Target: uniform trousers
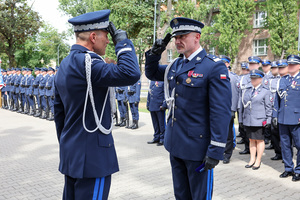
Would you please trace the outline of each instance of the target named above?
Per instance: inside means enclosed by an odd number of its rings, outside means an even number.
[[[165,111],[150,111],[150,113],[154,130],[154,140],[157,141],[163,142],[164,138],[166,122],[165,121]]]
[[[280,124],[279,122],[279,129],[281,144],[281,150],[283,161],[284,161],[285,171],[289,172],[293,172],[300,174],[300,125],[288,125]],[[297,150],[296,163],[296,165],[294,169],[293,156],[293,140]]]
[[[25,93],[20,93],[20,95],[21,107],[24,108],[26,103],[26,98]]]
[[[176,200],[200,200],[211,199],[212,194],[213,190],[213,170],[205,171],[199,173],[195,171],[202,163],[202,161],[193,161],[181,159],[177,157],[170,155],[170,160],[172,169],[173,187]]]
[[[280,141],[280,137],[278,127],[276,129],[272,124],[271,127],[271,139],[274,149],[276,155],[281,156],[281,150]]]
[[[126,108],[123,101],[122,100],[118,100],[118,109],[120,114],[120,118],[125,118],[126,110]]]
[[[249,139],[246,132],[244,126],[243,128],[239,127],[239,131],[241,136],[244,141],[244,142],[245,149],[243,150],[249,151]]]
[[[229,128],[227,140],[224,153],[224,160],[225,158],[229,160],[231,158],[234,147],[234,130],[233,132],[234,125],[233,127],[234,122],[234,118],[232,116],[229,126]]]
[[[30,109],[30,107],[34,109],[35,104],[33,95],[28,95],[28,99],[29,107]]]
[[[65,175],[65,182],[63,194],[63,200],[104,200],[108,199],[109,192],[111,183],[111,175],[105,177],[99,178],[83,178],[81,179],[77,178],[73,178],[69,176]]]
[[[41,102],[41,106],[42,110],[46,111],[47,107],[47,103],[46,99],[44,95],[40,95]]]
[[[133,121],[134,120],[139,120],[139,114],[138,107],[139,103],[137,103],[137,105],[134,103],[129,103],[131,111]]]
[[[39,95],[35,95],[38,107],[39,109],[41,106],[40,103],[41,105],[41,100]]]
[[[53,101],[55,100],[52,100],[51,96],[47,96],[47,99],[48,103],[51,113],[54,113],[54,102]]]

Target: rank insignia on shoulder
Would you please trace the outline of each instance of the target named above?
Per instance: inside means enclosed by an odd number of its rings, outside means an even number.
[[[198,61],[202,59],[199,57],[196,58],[197,62]]]
[[[216,62],[221,61],[221,59],[220,58],[219,58],[212,59]]]
[[[220,79],[227,79],[226,74],[220,74]]]

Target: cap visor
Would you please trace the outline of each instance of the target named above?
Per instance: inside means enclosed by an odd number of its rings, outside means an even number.
[[[193,32],[191,31],[179,31],[172,33],[172,37],[174,37],[179,35],[183,35]]]

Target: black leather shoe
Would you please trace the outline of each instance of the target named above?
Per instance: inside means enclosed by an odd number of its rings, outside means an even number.
[[[245,142],[242,138],[241,140],[236,143],[238,144],[244,144]]]
[[[250,164],[245,165],[245,168],[249,168],[254,167],[252,166],[256,163],[254,162],[253,164],[249,165]]]
[[[249,154],[250,154],[250,151],[245,150],[238,153],[242,155]]]
[[[227,164],[230,163],[230,159],[226,158],[223,159],[223,164]]]
[[[292,181],[300,181],[300,174],[296,173],[293,175]]]
[[[146,142],[149,144],[153,144],[158,143],[160,142],[157,140],[152,139],[154,140]]]
[[[279,176],[281,178],[285,178],[289,176],[294,176],[294,173],[293,172],[289,172],[285,171]]]
[[[163,141],[159,141],[157,144],[157,146],[162,146],[164,144]]]
[[[270,158],[272,160],[282,160],[282,156],[276,155],[275,156]]]
[[[264,149],[269,150],[275,149],[274,148],[274,147],[271,143],[269,146]]]
[[[264,140],[265,144],[269,144],[269,140],[267,139]]]
[[[257,166],[252,166],[252,170],[258,170],[260,168],[261,162],[260,165],[256,167]]]

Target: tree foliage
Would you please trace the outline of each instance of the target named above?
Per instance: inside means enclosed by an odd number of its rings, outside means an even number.
[[[3,51],[7,54],[9,61],[9,67],[15,67],[16,65],[15,54],[16,50],[20,47],[25,43],[27,38],[35,35],[38,31],[41,24],[40,18],[37,12],[33,11],[29,5],[28,6],[25,0],[4,0],[6,1],[1,1],[0,6],[0,38],[2,42],[0,44],[1,51]]]
[[[217,19],[214,27],[217,33],[219,33],[218,42],[217,49],[218,47],[218,52],[229,56],[233,60],[231,62],[237,61],[237,57],[242,39],[246,36],[245,33],[246,30],[251,30],[252,27],[250,22],[253,16],[255,8],[255,2],[252,0],[229,0],[231,1],[225,0],[220,0],[219,9],[219,14],[217,15]],[[232,68],[236,69],[236,62]]]
[[[266,27],[269,31],[270,36],[269,40],[269,44],[271,48],[273,54],[278,57],[283,58],[285,53],[290,54],[294,53],[295,54],[300,53],[297,51],[298,27],[298,21],[297,17],[298,9],[297,0],[284,0],[286,1],[278,0],[268,0],[263,8],[266,9],[267,13]]]

